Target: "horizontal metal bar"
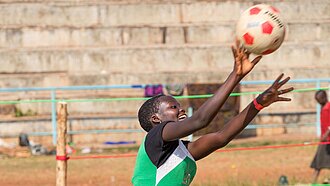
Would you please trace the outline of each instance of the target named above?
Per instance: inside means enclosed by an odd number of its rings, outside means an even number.
[[[85,90],[106,89],[115,89],[132,88],[136,88],[140,89],[141,88],[145,88],[146,84],[137,84],[135,85],[102,85],[82,86],[70,86],[50,87],[36,87],[16,88],[2,88],[1,87],[0,92],[13,92],[32,91],[42,91],[71,90]],[[326,82],[330,82],[330,78],[323,78],[319,79],[294,79],[290,80],[290,83],[305,83]],[[270,84],[274,82],[274,80],[259,80],[257,81],[241,81],[240,84],[243,85],[249,85],[266,84]]]
[[[292,79],[288,82],[291,83],[308,83],[325,82],[330,82],[330,78],[323,78],[319,79]],[[267,84],[271,84],[275,81],[273,80],[257,80],[255,81],[241,81],[240,84],[243,85],[252,85]]]
[[[137,120],[137,116],[125,116],[121,117],[119,116],[117,117],[100,117],[82,118],[69,118],[68,121],[70,122],[80,120],[86,121],[87,120]],[[25,124],[22,122],[50,122],[51,120],[51,118],[45,118],[41,119],[35,119],[17,120],[1,121],[0,119],[0,126],[1,124],[16,123],[20,123]],[[93,122],[94,125],[97,122]]]
[[[31,91],[47,91],[66,90],[87,90],[106,89],[117,89],[132,88],[136,88],[141,89],[139,88],[143,88],[146,86],[141,84],[142,85],[103,85],[85,86],[76,86],[50,87],[35,87],[17,88],[2,88],[1,87],[0,92],[14,92]]]
[[[68,131],[67,134],[94,134],[111,133],[138,133],[145,132],[141,129],[115,129],[111,130],[88,130],[72,131]],[[52,132],[31,132],[29,133],[25,133],[29,136],[52,136]],[[16,135],[12,134],[14,135],[0,135],[0,137],[5,138],[13,137],[17,137],[20,135]]]
[[[112,130],[88,130],[72,131],[68,131],[68,134],[93,134],[110,133],[140,133],[145,131],[141,129],[114,129]]]
[[[306,123],[304,124],[252,124],[248,125],[245,129],[251,129],[268,128],[277,128],[281,127],[288,128],[296,128],[304,126],[313,126],[314,128],[315,124],[316,123]]]
[[[93,134],[112,133],[136,133],[145,132],[141,129],[111,129],[107,130],[86,130],[72,131],[68,131],[68,134]],[[315,123],[306,123],[302,124],[254,124],[248,125],[245,129],[271,128],[278,128],[282,127],[287,128],[308,127],[310,126],[315,127]],[[52,134],[52,132],[33,132],[29,133],[26,133],[30,136],[51,136]],[[1,137],[18,137],[18,135],[2,135],[4,136],[0,136]]]

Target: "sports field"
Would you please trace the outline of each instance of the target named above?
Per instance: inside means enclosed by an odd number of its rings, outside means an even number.
[[[195,186],[222,185],[227,186],[243,185],[247,186],[251,185],[277,185],[279,177],[283,175],[287,176],[290,185],[301,185],[309,184],[312,178],[313,171],[309,166],[317,146],[301,146],[299,147],[276,148],[253,150],[240,150],[228,152],[217,152],[198,162],[198,167],[197,174],[192,184]],[[135,157],[124,157],[120,158],[108,158],[92,159],[68,160],[68,185],[91,186],[102,186],[107,185],[120,186],[131,185],[130,180],[133,170],[135,161]],[[0,162],[0,185],[5,186],[22,185],[26,186],[47,185],[55,185],[55,170],[56,162],[54,156],[33,156],[28,158],[13,158],[3,157]],[[311,135],[279,135],[279,136],[251,138],[235,140],[226,148],[232,148],[259,147],[273,145],[279,145],[302,144],[306,142],[317,142],[317,139]],[[106,155],[128,153],[136,153],[136,147],[126,152],[125,148],[118,151],[107,150],[100,154],[92,154],[95,155]],[[319,183],[330,176],[330,172],[324,169],[319,178]]]

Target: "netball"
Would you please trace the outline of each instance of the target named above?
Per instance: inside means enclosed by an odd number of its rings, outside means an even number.
[[[286,26],[281,17],[278,9],[272,6],[265,4],[259,4],[249,8],[241,14],[236,26],[236,35],[246,49],[250,52],[259,55],[266,55],[274,52],[280,47],[283,42],[285,35]]]

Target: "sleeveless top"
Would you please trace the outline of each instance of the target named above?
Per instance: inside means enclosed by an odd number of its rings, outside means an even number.
[[[189,185],[193,179],[196,173],[196,163],[194,159],[189,152],[187,148],[189,141],[178,140],[167,142],[162,139],[162,133],[164,126],[169,122],[163,122],[150,130],[144,139],[139,149],[138,154],[136,159],[136,163],[132,180],[133,186],[178,186]]]

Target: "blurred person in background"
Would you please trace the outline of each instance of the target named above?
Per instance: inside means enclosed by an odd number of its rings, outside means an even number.
[[[324,90],[320,90],[315,93],[315,99],[321,106],[321,113],[320,117],[321,125],[321,142],[330,142],[330,135],[329,137],[330,131],[330,102],[328,101],[327,94]],[[316,153],[312,162],[310,166],[311,168],[315,169],[313,176],[313,183],[316,183],[321,170],[322,169],[326,168],[330,168],[330,144],[320,144],[317,149]]]

